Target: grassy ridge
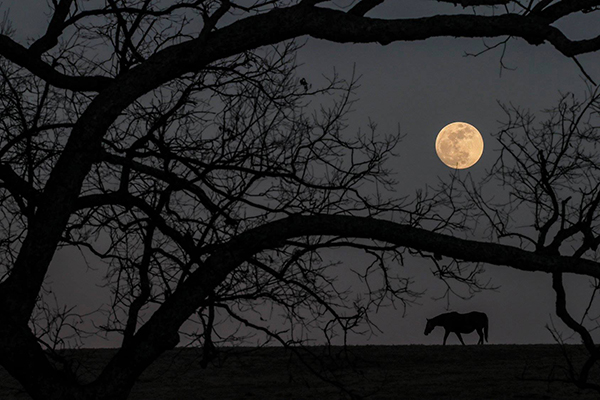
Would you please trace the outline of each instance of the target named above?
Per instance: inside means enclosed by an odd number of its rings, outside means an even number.
[[[337,399],[350,398],[348,393],[307,371],[310,367],[325,379],[341,382],[353,393],[365,396],[370,399],[556,399],[591,399],[600,397],[595,392],[578,390],[572,383],[550,382],[549,379],[566,379],[564,368],[566,364],[561,348],[556,345],[417,346],[410,346],[356,346],[344,351],[339,348],[312,347],[298,355],[287,349],[277,348],[236,348],[222,349],[218,357],[205,369],[201,369],[199,363],[201,352],[195,349],[176,349],[166,354],[143,374],[131,393],[131,399],[288,399]],[[115,350],[84,350],[71,351],[69,355],[81,360],[78,371],[83,381],[91,380]],[[0,399],[30,399],[4,370],[0,368]],[[582,361],[583,349],[579,346],[566,346],[567,353],[580,365]],[[593,371],[597,377],[600,371]]]

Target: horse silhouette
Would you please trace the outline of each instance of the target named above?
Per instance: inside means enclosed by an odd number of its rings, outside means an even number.
[[[460,333],[470,333],[476,330],[479,335],[479,339],[478,344],[484,344],[484,334],[485,336],[485,341],[488,341],[488,318],[485,313],[477,312],[473,312],[462,314],[455,312],[450,312],[439,315],[431,319],[427,319],[427,322],[424,334],[427,335],[437,326],[443,326],[445,331],[443,342],[444,346],[448,337],[451,332],[455,333],[463,345],[465,344]]]

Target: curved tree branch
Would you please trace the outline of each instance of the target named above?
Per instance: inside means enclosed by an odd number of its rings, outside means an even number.
[[[170,61],[174,51],[179,55],[177,67],[169,63],[172,73],[163,82],[181,74],[198,70],[206,65],[206,61],[227,57],[251,49],[306,35],[335,42],[378,43],[385,45],[397,41],[411,41],[443,36],[466,37],[492,37],[509,36],[520,37],[537,46],[547,41],[563,54],[570,57],[600,49],[600,36],[583,40],[570,40],[558,29],[550,25],[561,17],[579,10],[600,5],[598,1],[582,1],[560,2],[538,14],[519,15],[507,14],[496,16],[462,15],[442,15],[422,18],[387,20],[363,17],[363,13],[377,4],[362,2],[347,12],[318,7],[302,2],[296,6],[274,9],[269,12],[245,18],[212,32],[208,41],[206,35],[165,49],[155,54],[155,60],[162,64],[167,57]],[[0,55],[27,69],[56,86],[78,91],[100,91],[113,80],[106,77],[71,77],[58,72],[39,58],[40,51],[46,50],[57,29],[49,29],[48,38],[41,39],[28,50],[5,35],[0,36]],[[207,50],[214,55],[216,47],[220,49],[216,58],[203,53]],[[62,19],[62,14],[56,14],[52,22]],[[60,9],[64,14],[63,5],[62,1]]]
[[[142,371],[163,351],[175,346],[178,342],[177,328],[201,306],[205,299],[233,270],[259,252],[284,245],[291,238],[312,235],[342,235],[349,237],[369,239],[387,242],[400,246],[418,249],[468,261],[510,266],[525,271],[566,272],[600,277],[600,264],[592,261],[567,257],[540,254],[505,245],[466,240],[388,221],[365,217],[323,215],[303,216],[297,215],[268,223],[241,234],[228,242],[214,248],[210,257],[195,270],[185,282],[165,301],[161,307],[138,332],[127,347],[122,348],[93,385],[99,386],[117,379],[133,379]]]
[[[27,69],[32,73],[56,87],[77,91],[84,91],[99,92],[112,83],[113,79],[108,77],[98,76],[70,76],[59,72],[40,58],[36,53],[37,50],[31,51],[14,41],[9,37],[4,35],[0,35],[0,55],[18,65]]]

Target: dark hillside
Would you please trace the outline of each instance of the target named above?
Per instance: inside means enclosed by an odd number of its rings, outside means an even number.
[[[560,382],[549,382],[550,378],[565,379],[565,362],[561,347],[554,345],[494,345],[472,346],[365,346],[351,347],[348,352],[341,352],[341,348],[334,348],[332,357],[321,357],[308,362],[311,368],[322,374],[325,379],[335,378],[345,383],[352,392],[374,399],[591,399],[600,397],[593,392],[579,390],[572,385]],[[194,349],[176,349],[167,354],[144,374],[132,392],[131,399],[221,399],[340,399],[351,397],[339,388],[311,375],[291,351],[280,348],[232,348],[222,350],[218,358],[205,370],[199,367],[200,352]],[[78,370],[83,381],[90,378],[114,350],[80,350],[71,352],[83,361]],[[29,399],[19,389],[19,385],[0,368],[0,399]],[[569,345],[566,350],[579,364],[582,347]],[[319,347],[308,348],[314,355],[320,355],[326,349]]]

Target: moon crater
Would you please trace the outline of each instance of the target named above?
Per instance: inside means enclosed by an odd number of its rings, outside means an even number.
[[[435,146],[437,154],[441,161],[449,167],[457,169],[465,169],[471,167],[479,160],[483,153],[484,142],[480,132],[473,126],[464,122],[455,122],[446,126],[438,133]]]

